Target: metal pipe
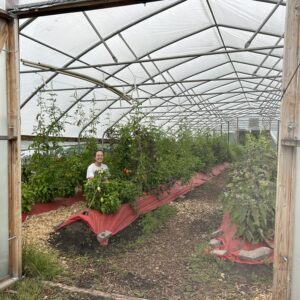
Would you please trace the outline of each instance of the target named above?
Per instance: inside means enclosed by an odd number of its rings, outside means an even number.
[[[164,122],[166,123],[162,124],[162,126],[166,126],[164,125],[168,122]],[[222,117],[220,115],[219,117],[222,119]],[[146,115],[149,114],[148,112]],[[178,113],[179,115],[181,114],[179,113]],[[226,84],[225,83],[225,85],[226,85]],[[214,97],[215,97],[215,96],[214,95]],[[212,98],[213,98],[213,97],[212,96]]]
[[[118,61],[116,57],[113,53],[111,49],[108,46],[105,40],[104,40],[99,32],[89,17],[85,11],[82,12],[88,22],[98,37],[101,42],[109,53],[115,63],[119,62]]]
[[[49,65],[38,63],[39,64],[25,60],[21,60],[24,65],[26,66],[38,68],[51,70],[62,74],[90,82],[98,85],[102,85],[105,88],[109,90],[117,95],[122,98],[130,104],[132,100],[133,99],[116,88],[100,80],[84,74],[73,72],[72,72],[65,70],[60,70],[56,67]]]
[[[130,28],[133,26],[158,14],[186,1],[187,0],[180,0],[171,4],[159,9],[158,10],[151,13],[138,19],[133,22],[126,25],[120,29],[106,37],[105,40],[107,40],[117,35],[118,33]],[[41,89],[48,83],[58,75],[58,73],[55,73],[50,77],[42,84],[29,96],[28,96],[25,100],[21,105],[21,109],[38,93],[40,89]],[[81,57],[95,48],[101,44],[101,41],[95,43],[80,53],[73,59],[72,59],[63,66],[66,67],[70,65],[80,58]],[[72,105],[64,111],[62,116],[61,116],[57,119],[59,120],[76,104]],[[84,94],[87,94],[94,90],[92,88]],[[118,72],[117,70],[112,76],[116,74]],[[160,48],[156,49],[157,50]]]
[[[258,71],[262,66],[263,68],[263,65],[265,62],[269,57],[273,51],[275,49],[271,49],[262,61],[257,67],[253,73],[253,75],[256,75]],[[275,45],[278,45],[284,36],[284,33],[278,40]]]
[[[218,26],[218,24],[216,20],[216,18],[210,4],[209,0],[206,0],[206,2],[207,4],[213,19],[218,32],[218,34],[221,40],[223,46],[226,51],[227,49],[227,48],[222,35]],[[238,81],[243,92],[245,91],[244,90],[243,85],[242,85],[235,67],[228,52],[226,54],[229,61],[233,69],[235,74],[238,79]],[[244,95],[247,101],[247,95],[244,93]]]
[[[124,116],[125,115],[121,116],[122,117],[118,118],[117,122],[116,120],[113,125],[109,127],[111,128],[112,127],[120,121]],[[177,65],[182,64],[186,62],[182,62]],[[174,67],[176,66],[173,66],[170,68]],[[161,89],[160,93],[162,91]],[[129,113],[131,111],[130,109]],[[193,57],[192,59],[194,59]],[[118,101],[117,99],[116,101]]]
[[[114,122],[114,123],[110,128],[112,127],[120,121],[123,117],[122,115],[118,120]],[[224,100],[228,99],[226,98],[224,99],[222,100]],[[131,109],[129,112],[130,114]],[[163,126],[165,125],[164,123]],[[212,88],[211,90],[213,90]],[[212,96],[211,98],[213,98]],[[230,98],[229,96],[228,98]],[[173,96],[172,95],[172,97],[173,97]],[[174,95],[174,97],[175,97],[175,96]],[[214,95],[214,97],[215,97],[215,96]]]
[[[183,107],[187,106],[191,107],[197,105],[192,103],[191,103],[189,104],[181,104],[163,105],[159,106],[160,107],[167,107],[165,108],[172,107]],[[217,104],[233,104],[231,105],[238,104],[248,104],[249,102],[249,101],[231,101],[233,102],[217,102]],[[110,107],[111,110],[121,110],[130,109],[133,107],[131,106],[123,106],[121,107]],[[140,106],[139,109],[157,108],[159,107],[158,106],[152,105],[149,105],[145,106]],[[264,102],[262,101],[250,101],[251,102],[249,103],[254,103],[258,104],[260,102]],[[278,108],[280,105],[279,100],[278,102]]]
[[[181,87],[178,83],[177,86],[180,90],[183,93],[187,93],[189,94],[189,92],[184,86],[184,90],[183,91]],[[159,72],[160,70],[155,62],[152,62],[152,63]],[[190,95],[187,95],[186,96],[187,101],[191,103]],[[174,79],[171,75],[169,71],[167,71],[168,75],[170,76],[173,81]],[[170,87],[174,95],[176,95],[176,92],[172,89],[174,88]],[[166,79],[162,73],[161,72],[161,76],[162,76],[165,81]],[[196,106],[197,104],[200,110],[200,108],[199,103],[198,105],[195,101]],[[159,104],[161,105],[158,105],[159,108],[162,104]],[[156,109],[155,107],[152,111]],[[148,115],[148,114],[149,113],[145,114]],[[149,57],[150,59],[150,54]]]
[[[262,2],[272,4],[276,4],[277,2],[276,1],[268,0],[252,0],[258,2]],[[286,6],[286,3],[282,3],[279,5],[283,6]]]
[[[34,17],[32,18],[30,18],[28,19],[19,26],[19,32],[21,32],[21,31],[35,20],[38,18]]]
[[[86,63],[86,62],[71,55],[54,47],[47,44],[29,36],[23,33],[20,33],[20,35],[43,46],[54,51],[77,61],[90,67],[90,64]],[[49,72],[50,71],[40,70],[32,70],[28,71],[21,71],[20,74],[35,73],[45,72]],[[50,91],[51,92],[59,90],[70,90],[74,91],[74,89],[79,90],[83,89],[81,88],[73,88],[71,89],[53,89],[49,90],[45,89],[41,90],[43,92],[47,91],[46,92]],[[94,69],[100,72],[109,76],[110,76],[112,75],[107,72],[99,68],[96,67],[92,69]],[[115,79],[126,84],[130,84],[129,83],[122,79],[116,76],[112,76]],[[86,89],[90,89],[92,87],[90,86],[88,87],[84,88]]]
[[[127,65],[145,63],[156,61],[174,60],[186,58],[194,58],[198,57],[215,55],[226,54],[235,53],[246,52],[250,52],[259,50],[278,49],[282,49],[283,47],[282,45],[278,45],[276,46],[266,46],[250,48],[244,49],[244,48],[228,50],[224,50],[215,52],[207,52],[191,54],[180,55],[161,57],[154,58],[148,59],[142,59],[131,61],[125,61],[114,63],[106,63],[98,64],[87,66],[80,66],[66,67],[58,68],[58,70],[72,70],[85,69],[91,67],[105,67],[121,65]]]
[[[130,46],[121,33],[119,33],[119,36],[129,50],[135,58],[136,59],[138,59],[138,57]],[[151,81],[154,82],[155,82],[150,73],[149,73],[147,69],[144,65],[145,64],[140,63],[140,65],[146,73]]]
[[[239,91],[224,91],[223,93],[219,92],[202,93],[198,94],[196,93],[190,96],[193,96],[191,97],[198,96],[217,95],[236,94],[238,95],[243,93]],[[274,92],[282,92],[282,90],[280,89],[269,89],[271,90],[267,90],[263,91],[262,90],[252,91],[245,91],[245,93],[252,94],[263,92],[264,93],[268,93],[276,95],[278,95]],[[174,98],[174,96],[175,95],[163,95],[165,96],[149,98],[150,97],[136,97],[133,99],[138,100],[146,100],[161,99]],[[80,101],[83,102],[94,102],[92,101],[100,102],[104,102],[117,100],[114,98],[109,98],[107,99],[87,99]],[[175,97],[178,98],[184,98],[188,96],[189,95],[182,94],[180,95],[176,95]],[[145,106],[141,106],[141,108],[147,107]],[[263,101],[256,101],[259,102],[265,102]],[[248,102],[252,102],[254,101],[250,101]],[[218,103],[220,102],[215,102]],[[114,108],[117,109],[119,108]]]
[[[271,17],[277,9],[282,2],[284,0],[278,0],[277,4],[275,5],[269,14],[262,23],[256,31],[252,36],[245,44],[245,48],[248,48],[252,42],[253,40],[260,31]]]

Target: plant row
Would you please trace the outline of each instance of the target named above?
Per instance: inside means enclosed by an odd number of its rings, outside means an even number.
[[[277,154],[268,138],[261,136],[258,139],[249,135],[246,138],[243,154],[239,161],[231,166],[230,182],[227,186],[223,198],[224,211],[229,212],[232,222],[237,225],[237,230],[236,235],[254,243],[261,241],[272,241],[274,237],[275,207],[276,187]]]
[[[153,126],[147,127],[139,124],[138,119],[134,119],[125,125],[117,127],[110,134],[111,143],[107,146],[108,150],[105,154],[105,162],[108,166],[111,176],[105,179],[103,175],[96,176],[85,185],[85,192],[88,205],[105,213],[111,213],[117,210],[122,203],[130,202],[134,207],[134,202],[137,196],[144,192],[157,189],[162,185],[172,184],[176,180],[188,181],[195,171],[208,171],[213,165],[230,159],[233,153],[228,147],[225,136],[213,136],[208,133],[201,133],[193,134],[188,130],[183,128],[177,134],[172,136]],[[89,137],[79,153],[76,149],[64,150],[57,144],[54,150],[41,151],[45,138],[40,141],[34,155],[23,158],[22,179],[22,205],[23,211],[29,210],[34,203],[48,202],[59,196],[69,196],[73,194],[76,187],[84,185],[87,166],[92,162],[95,151],[98,147],[95,139]]]

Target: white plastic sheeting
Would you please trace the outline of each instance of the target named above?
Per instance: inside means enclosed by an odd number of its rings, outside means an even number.
[[[21,59],[36,63],[49,65],[86,75],[109,84],[139,103],[145,122],[151,117],[157,125],[165,128],[176,129],[179,123],[184,119],[195,129],[208,127],[219,128],[221,124],[234,123],[239,117],[241,126],[247,128],[249,117],[259,117],[263,125],[265,120],[278,121],[281,95],[281,79],[285,5],[284,1],[273,11],[277,1],[231,0],[183,0],[161,1],[92,11],[40,17],[20,29]],[[133,105],[99,84],[58,72],[25,66],[21,62],[21,94],[22,134],[31,134],[35,125],[35,117],[38,112],[37,97],[48,98],[50,93],[55,94],[56,102],[63,113],[68,116],[64,135],[77,137],[90,121],[89,111],[93,108],[93,99],[99,122],[97,126],[97,134],[100,138],[107,128],[119,122],[126,122]],[[77,127],[72,117],[78,108],[78,103],[82,104],[89,120]],[[245,51],[245,45],[265,20],[265,24],[257,34],[249,47],[249,51]],[[19,1],[21,6],[35,1]],[[27,19],[19,24],[26,24]]]
[[[0,167],[0,208],[1,206],[0,213],[0,280],[4,277],[8,275],[9,246],[8,243],[8,142],[3,140],[4,141],[0,141],[1,164]],[[0,136],[7,136],[7,110],[6,83],[6,52],[2,51],[0,54]]]

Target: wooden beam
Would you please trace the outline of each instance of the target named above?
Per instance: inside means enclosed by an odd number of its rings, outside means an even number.
[[[299,166],[300,152],[300,148],[296,145],[291,145],[281,142],[288,140],[297,140],[300,136],[300,128],[299,124],[300,116],[300,72],[298,66],[300,62],[300,0],[289,0],[287,3],[285,35],[285,45],[283,75],[283,89],[286,90],[283,98],[281,110],[279,143],[277,189],[275,231],[274,277],[273,284],[273,299],[277,300],[300,299],[299,282],[295,282],[295,274],[300,271],[296,269],[295,259],[297,259],[299,264],[299,258],[295,257],[295,251],[294,251],[296,235],[300,235],[300,228],[294,226],[294,222],[300,218],[299,203],[299,190],[296,194],[296,187],[300,180],[300,167],[296,167],[297,161]]]
[[[11,20],[13,17],[11,14],[7,13],[7,11],[0,8],[0,18],[3,19],[7,20]]]
[[[3,49],[5,44],[7,40],[8,33],[7,22],[5,22],[5,21],[1,19],[0,24],[0,52]]]
[[[22,274],[22,266],[21,261],[22,253],[21,230],[21,168],[20,145],[20,101],[19,97],[20,93],[19,74],[19,55],[18,32],[18,20],[16,19],[8,22],[8,42],[7,65],[7,102],[8,124],[8,136],[12,136],[17,138],[9,140],[8,152],[9,154],[8,162],[9,194],[9,229],[10,247],[9,251],[10,259],[10,275],[13,277],[20,278]]]
[[[20,18],[27,18],[43,16],[56,14],[67,13],[82,11],[122,6],[126,5],[139,4],[144,4],[148,2],[160,1],[162,0],[74,0],[72,1],[58,2],[52,1],[46,1],[33,4],[17,6],[9,10]]]

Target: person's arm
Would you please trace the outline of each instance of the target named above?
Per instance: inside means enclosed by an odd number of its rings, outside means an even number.
[[[94,177],[94,174],[92,165],[90,165],[87,170],[86,178],[89,179]]]

